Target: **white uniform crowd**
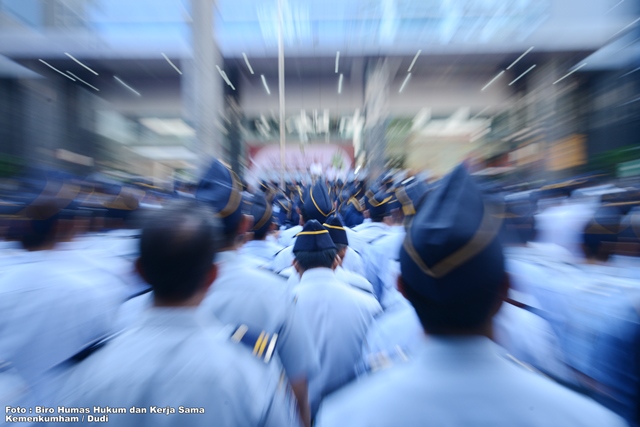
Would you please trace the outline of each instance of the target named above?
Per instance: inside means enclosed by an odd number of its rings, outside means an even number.
[[[197,186],[173,196],[157,195],[150,204],[139,186],[112,187],[68,178],[28,182],[31,196],[0,198],[0,374],[0,393],[4,422],[21,425],[107,422],[120,426],[525,426],[638,426],[640,384],[640,216],[637,193],[633,189],[575,181],[508,194],[480,185],[461,165],[436,183],[387,174],[373,182],[315,180],[312,184],[287,183],[284,189],[266,183],[249,193],[233,172],[216,160]]]

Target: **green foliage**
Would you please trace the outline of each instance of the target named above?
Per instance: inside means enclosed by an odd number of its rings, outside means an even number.
[[[10,177],[16,175],[21,171],[24,166],[24,160],[13,156],[9,156],[3,153],[0,157],[0,177]]]

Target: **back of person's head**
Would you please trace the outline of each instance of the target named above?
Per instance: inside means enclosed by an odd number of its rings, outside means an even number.
[[[408,229],[400,255],[401,276],[400,285],[405,295],[414,307],[426,331],[433,334],[474,333],[488,324],[506,294],[507,284],[502,247],[498,237],[501,229],[501,208],[485,199],[464,166],[460,165],[445,178],[418,209]]]
[[[162,209],[148,212],[144,218],[140,243],[140,255],[138,266],[144,279],[153,287],[156,298],[176,302],[188,300],[205,286],[215,259],[215,254],[220,247],[222,238],[222,227],[213,210],[206,206],[193,200],[171,201]]]
[[[606,262],[614,251],[617,242],[620,229],[621,215],[619,209],[615,207],[602,206],[597,209],[585,228],[582,235],[584,255],[588,259]]]
[[[40,197],[24,209],[19,220],[19,229],[18,233],[20,242],[25,249],[32,251],[51,247],[56,243],[57,237],[57,229],[60,211],[59,203],[54,197]]]
[[[338,255],[342,258],[345,256],[349,243],[348,238],[345,227],[340,215],[331,215],[323,225],[326,230],[328,231],[330,236],[336,247]]]
[[[41,182],[42,186],[38,190],[40,194],[34,194],[32,200],[28,202],[27,206],[17,214],[18,219],[19,239],[25,249],[32,251],[52,248],[61,238],[69,235],[70,221],[73,217],[73,212],[77,209],[73,199],[78,195],[79,187],[69,182],[54,179]]]
[[[273,211],[272,204],[261,194],[256,194],[253,198],[251,208],[251,214],[253,218],[253,224],[251,229],[255,240],[264,240],[274,224]]]
[[[391,203],[395,198],[392,194],[383,189],[376,192],[376,188],[372,188],[366,192],[365,197],[366,206],[369,213],[369,216],[372,222],[383,222],[385,218],[391,215]]]
[[[335,212],[332,200],[329,193],[329,190],[325,183],[319,180],[304,191],[301,202],[300,209],[300,213],[304,222],[315,220],[323,224],[327,218]]]
[[[520,197],[516,196],[507,196],[505,199],[505,210],[503,216],[503,227],[501,235],[502,242],[507,245],[523,245],[529,242],[534,241],[536,233],[535,224],[535,207],[528,195]]]
[[[296,268],[300,271],[304,271],[315,268],[332,268],[336,259],[337,251],[336,247],[328,231],[317,220],[311,220],[306,222],[301,232],[297,234],[293,249]]]
[[[402,182],[395,191],[396,197],[401,207],[401,212],[405,222],[408,224],[415,214],[418,208],[423,202],[427,196],[430,190],[429,186],[425,182],[414,177],[410,177]]]
[[[218,218],[220,218],[224,229],[225,247],[229,247],[233,246],[240,232],[240,226],[243,220],[242,207],[241,183],[235,173],[228,168],[218,160],[214,160],[211,166],[204,176],[201,180],[195,193],[195,198],[211,206],[217,213]]]
[[[636,257],[640,257],[640,207],[633,207],[621,220],[617,238],[616,253],[619,255]]]

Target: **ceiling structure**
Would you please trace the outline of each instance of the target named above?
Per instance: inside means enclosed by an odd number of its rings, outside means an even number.
[[[412,119],[409,130],[429,137],[453,131],[454,127],[472,134],[481,120],[507,107],[514,91],[507,84],[528,67],[554,58],[569,70],[584,61],[590,64],[581,71],[623,66],[636,59],[636,2],[629,0],[283,0],[287,125],[292,134],[315,133],[321,128],[335,128],[347,138],[361,120],[364,97],[364,72],[371,57],[389,57],[393,70],[388,102],[391,116]],[[192,130],[178,121],[182,115],[182,69],[191,56],[191,0],[0,0],[0,77],[60,77],[58,70],[76,77],[76,82],[107,101],[113,110],[157,134],[169,132],[189,134]],[[221,68],[239,70],[241,106],[256,136],[269,139],[277,127],[270,121],[277,110],[277,0],[217,0],[212,34],[224,59]],[[511,74],[482,91],[486,84],[523,54],[528,52]],[[142,150],[140,154],[158,157],[163,155]]]

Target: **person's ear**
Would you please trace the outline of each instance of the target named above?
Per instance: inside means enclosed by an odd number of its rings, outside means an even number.
[[[302,276],[303,271],[300,265],[297,260],[297,259],[293,258],[295,259],[292,262],[292,264],[294,268],[299,275],[300,276]]]
[[[240,224],[239,222],[238,228],[237,235],[242,236],[250,230],[253,225],[254,220],[253,216],[244,214],[242,214]]]
[[[405,285],[401,275],[398,275],[397,282],[397,288],[401,295],[405,298],[407,298],[407,296],[405,292]]]
[[[497,314],[501,307],[503,302],[507,300],[509,296],[509,290],[511,286],[511,282],[509,274],[505,272],[503,281],[498,290],[498,296],[496,300],[495,306],[492,311],[492,317]]]
[[[334,270],[342,264],[342,260],[339,255],[336,254],[331,268]]]
[[[135,270],[146,283],[148,283],[148,281],[144,271],[142,267],[141,259],[139,256],[134,263]]]
[[[214,262],[209,270],[206,275],[204,284],[203,285],[203,291],[206,292],[212,285],[216,279],[218,275],[218,267]]]

